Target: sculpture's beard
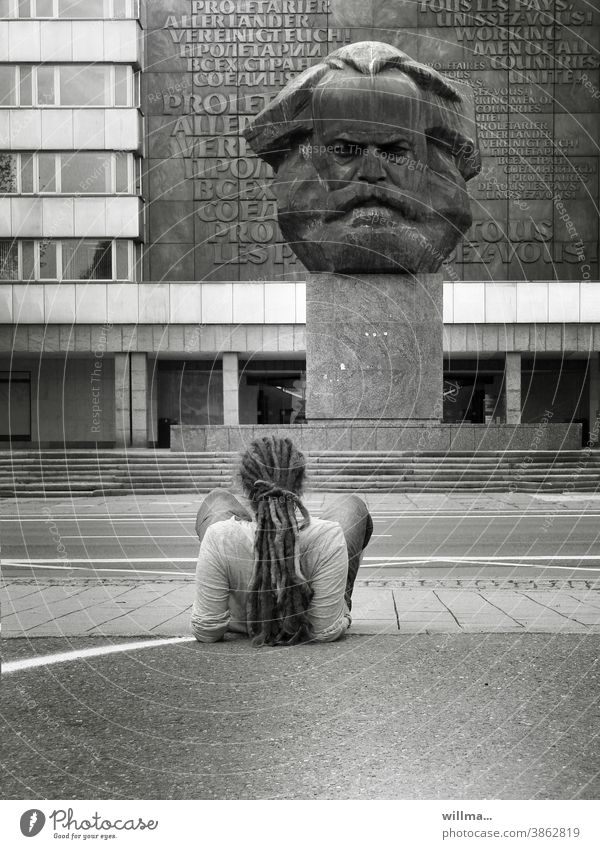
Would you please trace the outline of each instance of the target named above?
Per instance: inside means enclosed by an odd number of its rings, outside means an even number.
[[[308,270],[348,273],[430,273],[437,271],[471,223],[470,214],[462,201],[449,211],[427,207],[426,196],[422,202],[407,193],[369,183],[353,183],[341,189],[330,191],[313,171],[313,179],[297,179],[284,183],[278,179],[275,188],[278,199],[280,228],[284,237]]]

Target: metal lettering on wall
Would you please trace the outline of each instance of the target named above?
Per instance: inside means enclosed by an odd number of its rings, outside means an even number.
[[[146,4],[147,70],[144,76],[144,102],[148,132],[149,265],[148,280],[300,280],[306,272],[279,235],[269,167],[252,154],[239,134],[248,122],[291,78],[345,43],[368,40],[389,42],[450,77],[470,82],[474,89],[483,162],[482,172],[469,186],[475,223],[444,269],[447,278],[473,280],[598,279],[600,115],[600,12],[585,0],[172,0],[167,4]]]

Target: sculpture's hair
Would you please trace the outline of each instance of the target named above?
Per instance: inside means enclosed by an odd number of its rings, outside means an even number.
[[[344,46],[290,81],[262,112],[253,119],[243,133],[253,150],[276,169],[290,148],[294,138],[310,136],[313,130],[312,99],[314,91],[330,72],[349,70],[372,77],[390,70],[398,71],[412,78],[423,93],[427,106],[426,133],[429,140],[448,151],[454,158],[458,169],[466,181],[480,173],[481,159],[476,137],[476,128],[471,95],[466,85],[458,86],[434,69],[415,61],[405,53],[392,45],[376,42],[359,42]]]
[[[313,634],[307,612],[314,593],[301,569],[300,558],[299,530],[309,524],[310,517],[301,500],[301,493],[306,471],[305,459],[288,438],[266,437],[252,442],[241,458],[240,475],[242,486],[256,516],[257,528],[254,543],[254,565],[248,593],[247,610],[248,631],[254,645],[289,645],[310,640]],[[299,525],[297,510],[302,514],[304,521]]]
[[[388,70],[398,70],[413,78],[422,90],[432,92],[449,101],[462,102],[462,97],[451,82],[434,69],[415,61],[398,49],[384,43],[370,42],[360,42],[344,46],[328,56],[323,63],[330,69],[341,70],[348,67],[364,75],[374,76]]]

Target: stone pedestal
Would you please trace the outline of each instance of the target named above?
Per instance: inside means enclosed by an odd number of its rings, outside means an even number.
[[[443,278],[441,274],[417,275],[371,275],[355,276],[322,273],[312,275],[307,282],[307,388],[306,417],[308,421],[378,421],[385,420],[430,422],[441,420],[443,409]]]

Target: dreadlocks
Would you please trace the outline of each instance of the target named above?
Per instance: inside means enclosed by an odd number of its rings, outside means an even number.
[[[247,610],[248,631],[254,645],[290,645],[308,640],[313,636],[307,612],[313,593],[300,567],[299,530],[309,524],[310,517],[300,498],[306,467],[304,457],[288,438],[266,437],[253,441],[242,457],[240,473],[242,485],[256,515],[257,527],[254,544],[254,565],[248,593]],[[302,525],[297,524],[296,507],[304,518]]]

